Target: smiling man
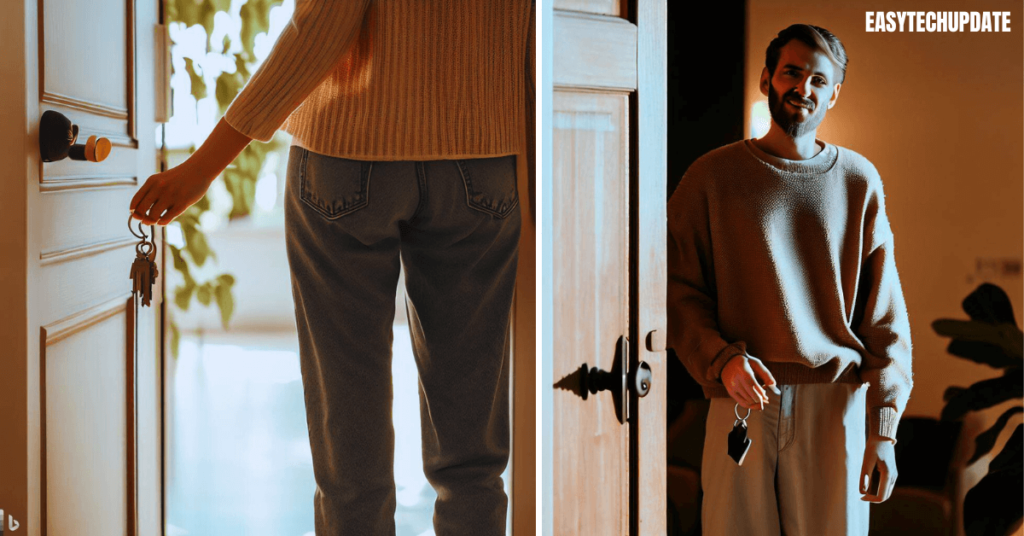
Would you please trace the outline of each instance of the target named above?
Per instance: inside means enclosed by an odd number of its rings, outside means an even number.
[[[848,60],[840,40],[823,28],[798,23],[781,31],[768,47],[759,90],[768,97],[772,121],[767,135],[730,144],[704,155],[690,166],[668,203],[668,299],[669,343],[710,400],[702,472],[704,498],[702,518],[704,534],[867,535],[869,503],[888,499],[896,479],[894,448],[897,427],[912,388],[910,327],[894,256],[894,238],[887,216],[882,182],[875,167],[857,152],[816,139],[816,130],[839,98]]]

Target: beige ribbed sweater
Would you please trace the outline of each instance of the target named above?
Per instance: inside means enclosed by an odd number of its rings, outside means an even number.
[[[867,412],[872,433],[893,439],[912,388],[912,348],[908,316],[894,257],[894,238],[886,215],[882,182],[873,164],[856,152],[819,141],[823,149],[812,159],[797,161],[772,157],[746,139],[711,151],[692,164],[668,202],[668,342],[708,397],[729,397],[719,375],[729,358],[744,354],[762,359],[779,384],[846,382],[870,384],[867,394]]]
[[[226,110],[225,120],[238,131],[259,141],[267,142],[280,127],[294,136],[292,143],[321,154],[367,160],[424,160],[522,153],[525,101],[532,98],[532,58],[528,53],[533,25],[530,0],[297,0],[294,14],[265,60]]]

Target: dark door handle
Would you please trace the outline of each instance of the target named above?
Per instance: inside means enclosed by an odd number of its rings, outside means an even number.
[[[41,117],[39,128],[39,145],[42,162],[54,162],[69,157],[73,160],[77,160],[97,162],[103,161],[109,154],[111,149],[111,142],[106,138],[91,135],[85,144],[76,144],[79,128],[61,113],[51,110],[46,110]]]
[[[584,363],[580,367],[557,382],[554,387],[573,392],[586,401],[590,395],[608,390],[612,397],[617,420],[623,424],[630,421],[629,392],[633,391],[639,397],[647,396],[651,388],[653,377],[651,367],[646,362],[639,362],[634,370],[627,370],[630,353],[629,339],[621,335],[616,344],[614,357],[609,370],[603,370],[597,367],[591,367]]]

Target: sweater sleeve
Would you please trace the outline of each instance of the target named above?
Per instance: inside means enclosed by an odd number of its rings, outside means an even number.
[[[744,341],[727,341],[720,335],[717,319],[717,299],[712,258],[707,199],[696,178],[688,172],[669,200],[667,210],[669,223],[667,253],[667,300],[668,342],[693,378],[703,386],[721,386],[721,371],[730,358],[747,353]]]
[[[368,5],[368,0],[296,0],[294,13],[267,57],[229,106],[224,115],[225,121],[235,129],[248,137],[267,143],[289,116],[324,79],[358,34]]]
[[[865,221],[865,238],[870,237],[869,250],[863,261],[858,294],[858,306],[861,313],[855,320],[854,330],[865,348],[860,370],[861,378],[870,384],[867,393],[867,410],[871,434],[895,440],[898,423],[907,403],[913,385],[911,364],[912,360],[912,349],[909,320],[894,255],[894,240],[885,210],[883,193],[880,186],[869,201]]]

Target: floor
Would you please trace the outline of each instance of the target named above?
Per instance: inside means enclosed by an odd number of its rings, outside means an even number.
[[[244,333],[200,337],[182,335],[178,357],[169,363],[167,394],[166,468],[167,536],[252,535],[313,536],[313,495],[315,488],[306,424],[295,333],[269,334]],[[422,473],[416,372],[406,325],[396,325],[394,349],[394,409],[396,438],[395,467],[397,495],[396,527],[398,536],[432,536],[431,520],[435,495]]]

